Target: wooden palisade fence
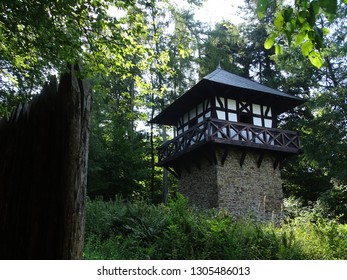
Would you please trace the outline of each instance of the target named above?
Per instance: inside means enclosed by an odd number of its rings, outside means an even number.
[[[85,217],[85,205],[89,130],[90,100],[89,86],[83,81],[77,78],[80,66],[75,66],[70,73],[63,75],[58,86],[56,78],[52,78],[49,84],[45,85],[41,94],[35,97],[31,102],[17,107],[13,112],[9,120],[0,120],[0,259],[77,259],[82,258]]]

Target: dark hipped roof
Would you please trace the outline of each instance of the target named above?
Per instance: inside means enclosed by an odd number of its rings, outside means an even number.
[[[237,100],[248,101],[257,104],[271,105],[274,113],[277,114],[287,111],[305,102],[305,100],[271,88],[261,84],[231,73],[220,68],[217,68],[216,70],[206,76],[200,81],[175,101],[154,118],[150,121],[154,123],[169,125],[176,125],[179,118],[186,112],[207,98],[215,95],[229,97]]]

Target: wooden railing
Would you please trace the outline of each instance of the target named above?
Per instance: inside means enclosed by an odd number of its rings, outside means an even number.
[[[284,152],[293,154],[297,154],[301,152],[298,133],[296,132],[272,128],[261,127],[243,123],[238,123],[210,118],[198,124],[164,144],[158,148],[159,164],[177,157],[182,154],[186,153],[199,147],[205,143],[210,142],[262,149]]]

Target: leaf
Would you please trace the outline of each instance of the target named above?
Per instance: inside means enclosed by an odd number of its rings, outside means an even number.
[[[286,30],[291,33],[293,33],[293,32],[295,28],[295,26],[291,23],[293,22],[287,22],[286,25]]]
[[[276,28],[280,31],[281,30],[283,26],[285,21],[284,22],[284,18],[282,12],[278,13],[274,20],[274,24]]]
[[[319,0],[319,4],[321,8],[322,8],[325,13],[327,13],[330,20],[334,18],[336,14],[337,10],[337,0]]]
[[[276,44],[275,47],[275,55],[277,55],[281,54],[281,49],[280,45]]]
[[[313,29],[312,28],[308,22],[306,22],[301,26],[300,30],[300,34],[301,33],[305,31]]]
[[[288,45],[291,46],[292,40],[292,35],[293,33],[287,30],[285,30],[284,33],[286,34]]]
[[[308,42],[303,43],[301,48],[302,52],[302,53],[304,56],[308,56],[310,52],[311,53],[313,50],[313,45],[311,41],[306,41]]]
[[[295,36],[294,46],[296,46],[300,45],[303,41],[306,35],[305,33],[301,33],[297,34],[296,38]]]
[[[298,14],[298,19],[300,23],[302,23],[306,22],[309,15],[310,14],[306,11],[300,11]]]
[[[291,20],[293,13],[293,9],[291,7],[287,7],[282,11],[284,11],[284,15],[283,13],[284,19],[287,23],[288,22]]]
[[[311,41],[314,41],[315,40],[316,32],[312,30],[307,33],[308,37]]]
[[[315,46],[318,50],[322,48],[323,46],[324,39],[323,36],[323,30],[319,28],[315,27],[315,39],[314,37]]]
[[[318,68],[321,68],[323,64],[323,60],[320,53],[316,51],[312,51],[308,56],[312,64],[313,65]]]
[[[264,46],[265,49],[271,49],[273,47],[275,40],[276,35],[274,34],[272,34],[272,35],[268,37],[265,41]]]
[[[265,13],[269,5],[270,0],[258,0],[257,3],[257,14],[259,19],[263,19],[265,17]]]
[[[309,2],[308,4],[308,0],[295,0],[295,6],[298,7],[304,8],[308,8]]]
[[[330,30],[324,27],[322,29],[323,35],[326,35],[330,33]],[[347,3],[347,0],[346,1]]]
[[[316,20],[319,15],[320,11],[320,7],[317,1],[312,1],[314,2],[311,2],[309,7],[308,9],[309,15],[308,15],[306,20],[310,25],[312,28],[315,24]]]
[[[311,10],[313,13],[314,17],[317,17],[319,14],[319,12],[321,4],[320,4],[316,1],[312,1],[310,4],[310,9],[313,9]],[[334,0],[329,0],[326,2],[332,1],[336,1]],[[327,0],[322,0],[325,1]]]

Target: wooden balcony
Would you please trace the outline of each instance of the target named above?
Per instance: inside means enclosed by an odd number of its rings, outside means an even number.
[[[220,144],[237,146],[247,148],[259,149],[273,151],[288,154],[297,154],[301,153],[298,133],[296,132],[272,128],[261,127],[243,123],[239,123],[210,118],[201,122],[173,139],[165,143],[157,149],[159,158],[158,163],[159,166],[167,166],[169,162],[183,155],[199,148],[208,143]]]

